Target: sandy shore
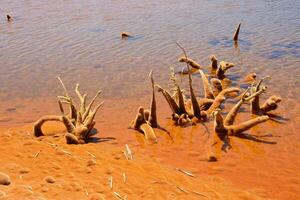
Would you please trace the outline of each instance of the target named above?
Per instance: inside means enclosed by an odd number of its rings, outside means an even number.
[[[0,137],[0,155],[1,159],[0,172],[4,173],[10,176],[11,184],[7,186],[0,185],[0,198],[3,199],[265,199],[260,196],[260,191],[251,189],[247,190],[238,189],[230,183],[221,178],[213,176],[203,176],[195,175],[192,177],[180,170],[188,171],[188,169],[178,169],[162,164],[160,159],[137,153],[135,148],[131,148],[133,155],[133,160],[127,160],[124,154],[125,147],[120,147],[117,140],[113,140],[99,144],[91,143],[84,145],[67,145],[61,134],[46,137],[34,138],[27,130],[12,130],[5,132],[2,131]]]
[[[233,148],[226,153],[220,151],[220,146],[210,147],[212,136],[208,137],[202,126],[182,128],[172,126],[167,118],[159,117],[159,122],[171,132],[172,141],[165,133],[156,130],[159,142],[154,145],[146,145],[142,135],[135,131],[127,129],[128,123],[135,113],[124,112],[120,118],[117,110],[133,110],[141,102],[133,102],[121,105],[116,102],[108,102],[101,112],[96,127],[100,133],[94,136],[100,138],[99,142],[82,145],[67,145],[63,136],[64,129],[59,124],[47,123],[44,128],[48,136],[38,138],[32,137],[32,122],[25,125],[12,125],[0,128],[0,155],[1,159],[0,172],[9,175],[12,183],[8,186],[0,185],[0,193],[4,199],[119,199],[116,195],[120,194],[121,198],[134,199],[251,199],[298,199],[300,190],[299,157],[299,138],[296,133],[299,126],[297,117],[284,125],[270,121],[254,129],[248,133],[258,135],[269,133],[273,136],[265,139],[276,142],[275,146],[239,138],[232,138]],[[134,154],[131,162],[124,157],[125,144],[128,144]],[[218,162],[206,162],[207,155],[211,150],[215,152],[218,158]],[[46,112],[47,108],[45,101],[40,101],[45,107],[35,103],[40,109],[39,113]],[[176,168],[182,169],[195,175],[195,177],[191,177],[177,170]],[[165,116],[169,111],[165,109],[159,109],[159,116]],[[238,120],[242,120],[249,117],[247,113],[242,113]],[[112,177],[114,187],[110,190],[109,181]],[[119,119],[118,123],[111,123],[112,118]],[[208,130],[212,130],[212,122],[207,124]],[[277,113],[283,113],[283,105]],[[28,116],[28,121],[34,120],[32,116]],[[25,116],[19,110],[18,116]],[[55,103],[54,104],[49,107],[55,107]],[[56,113],[55,109],[50,111]],[[124,173],[126,178],[124,183]],[[52,183],[48,183],[46,179]]]

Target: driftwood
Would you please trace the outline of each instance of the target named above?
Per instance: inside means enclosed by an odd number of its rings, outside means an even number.
[[[276,96],[274,95],[270,97],[261,105],[260,104],[260,95],[257,95],[251,102],[251,112],[254,114],[258,115],[262,115],[269,114],[267,113],[274,110],[278,108],[278,103],[282,101],[281,97]],[[251,86],[251,94],[257,93],[258,92],[262,93],[268,88],[264,85],[263,84],[263,80],[268,79],[271,77],[266,77],[262,79],[255,85]]]
[[[42,117],[34,123],[34,135],[37,137],[44,135],[42,131],[42,126],[45,122],[52,121],[57,121],[61,122],[65,125],[67,132],[65,136],[68,144],[73,144],[86,143],[91,136],[91,132],[95,124],[94,118],[98,110],[103,104],[103,102],[99,103],[93,110],[92,107],[98,96],[102,93],[100,89],[87,106],[86,105],[87,94],[82,95],[79,90],[79,84],[76,85],[75,90],[76,94],[80,101],[80,105],[77,107],[74,103],[72,99],[69,95],[67,89],[62,81],[58,76],[58,80],[59,80],[65,92],[65,96],[58,96],[58,100],[59,106],[61,113],[61,115],[57,115],[44,116]],[[69,114],[65,114],[63,103],[68,105],[69,109]]]

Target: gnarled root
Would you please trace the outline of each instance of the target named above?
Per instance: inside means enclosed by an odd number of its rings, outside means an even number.
[[[161,87],[161,86],[157,84],[154,86],[158,88],[158,92],[161,92],[165,98],[167,102],[173,113],[179,114],[183,114],[180,111],[180,109],[175,100],[176,99],[173,99],[169,92]]]
[[[228,130],[228,134],[231,135],[236,135],[241,133],[255,126],[268,120],[269,118],[268,116],[264,115],[265,116],[260,116],[255,118],[239,124],[235,125],[227,126],[226,129]]]
[[[181,57],[177,60],[180,62],[184,62],[191,66],[192,68],[197,69],[197,70],[202,69],[201,65],[199,64],[195,61],[191,59],[184,56]]]
[[[150,110],[139,107],[138,112],[135,118],[135,120],[133,120],[130,127],[138,131],[144,133],[145,137],[146,140],[151,142],[157,143],[157,139],[155,134],[153,128],[158,128],[168,133],[168,131],[158,125],[156,110],[157,108],[156,103],[155,92],[154,88],[157,87],[159,91],[163,93],[163,94],[170,106],[173,112],[180,112],[182,107],[182,105],[178,107],[178,106],[175,101],[168,92],[159,86],[154,84],[153,74],[152,70],[149,75],[151,81],[152,93],[152,97],[150,105]],[[178,86],[179,101],[183,104],[184,104],[183,99],[183,97],[180,89]]]
[[[257,96],[251,101],[251,111],[253,114],[262,115],[266,114],[271,111],[277,109],[278,105],[278,103],[282,101],[281,97],[276,96],[274,95],[270,97],[264,102],[262,106],[260,106],[259,95],[255,95]],[[262,83],[264,79],[268,79],[271,77],[265,77],[259,81],[256,85],[251,87],[251,90],[252,94],[255,93],[263,93],[266,89],[267,87],[263,85],[262,84]]]
[[[219,93],[216,97],[213,103],[207,111],[207,114],[210,114],[218,108],[220,108],[221,104],[226,100],[226,96],[230,94],[231,93],[236,93],[240,91],[240,89],[238,88],[228,88],[223,90],[221,90],[223,91]]]
[[[222,83],[219,79],[215,78],[213,78],[212,77],[211,82],[213,88],[213,92],[214,96],[217,96],[223,89]]]
[[[198,103],[200,107],[201,112],[202,111],[204,111],[208,110],[213,103],[214,101],[214,99],[212,99],[200,98],[199,100],[198,98]]]
[[[157,138],[152,127],[148,124],[147,123],[143,123],[140,127],[140,130],[144,133],[145,137],[146,140],[152,143],[157,143]]]
[[[67,144],[79,144],[79,140],[78,139],[75,135],[70,133],[66,133],[65,137],[66,139]]]
[[[225,125],[224,122],[220,109],[218,109],[214,111],[213,110],[212,114],[214,117],[214,129],[218,136],[224,143],[224,144],[222,148],[223,151],[225,146],[225,151],[227,146],[231,147],[230,144],[229,136],[238,136],[243,132],[255,126],[268,120],[270,118],[267,116],[261,116],[236,125]],[[233,110],[238,110],[237,107],[239,107],[242,101],[242,99]],[[231,122],[227,122],[227,124],[231,124]]]
[[[73,143],[71,144],[86,143],[90,136],[90,132],[91,132],[95,124],[94,118],[98,110],[103,104],[103,102],[99,104],[96,108],[92,109],[93,104],[98,96],[100,95],[101,91],[98,91],[94,98],[90,102],[86,107],[86,100],[87,94],[81,95],[78,83],[75,88],[75,91],[80,101],[78,108],[73,104],[73,100],[69,95],[65,86],[61,79],[58,76],[58,80],[59,80],[65,92],[65,96],[58,96],[58,100],[59,106],[61,112],[61,116],[44,116],[34,123],[34,135],[37,137],[44,135],[42,132],[41,128],[44,123],[48,121],[58,121],[62,122],[65,126],[67,130],[68,134],[66,134],[66,139],[68,144]],[[69,108],[69,113],[67,116],[64,111],[63,103],[67,104]]]
[[[42,126],[45,122],[50,121],[54,121],[63,122],[63,120],[61,116],[47,115],[49,116],[44,116],[39,119],[39,120],[35,122],[33,126],[34,126],[34,136],[38,137],[43,136],[44,136],[43,132],[42,131]]]
[[[279,97],[274,95],[274,96],[269,97],[260,108],[262,114],[264,114],[270,111],[277,109],[279,101],[280,103],[282,99]]]
[[[222,115],[221,116],[221,111],[220,109],[216,109],[216,110],[212,112],[212,116],[214,117],[214,130],[217,135],[219,138],[219,139],[223,141],[222,150],[225,151],[226,151],[227,147],[230,148],[231,148],[230,140],[228,134],[228,130],[225,128]]]
[[[214,96],[212,88],[206,76],[202,70],[199,70],[199,72],[201,76],[204,89],[205,94],[205,98],[210,99],[214,99]]]
[[[251,73],[247,75],[246,75],[244,79],[245,82],[252,82],[256,80],[257,74],[255,73]]]
[[[249,92],[248,94],[249,89],[249,87],[242,95],[241,99],[238,101],[236,105],[232,107],[232,108],[227,115],[224,121],[224,124],[227,126],[232,125],[234,122],[240,108],[245,101],[248,101],[254,98],[261,93],[258,93],[260,92],[254,93],[255,94],[249,96]]]
[[[135,118],[131,123],[131,128],[132,128],[144,134],[147,141],[153,142],[157,142],[157,139],[153,129],[151,126],[151,125],[148,120],[150,116],[150,114],[149,110],[144,110],[144,108],[143,107],[139,107],[138,112]]]
[[[221,61],[218,69],[217,70],[216,74],[217,74],[218,79],[222,80],[223,79],[225,78],[225,72],[229,69],[235,66],[233,65],[235,64],[223,61]]]
[[[210,58],[211,62],[211,66],[212,70],[217,70],[218,66],[218,62],[217,58],[213,55],[212,54]]]

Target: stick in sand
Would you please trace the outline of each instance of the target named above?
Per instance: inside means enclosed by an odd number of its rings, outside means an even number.
[[[126,196],[123,198],[119,193],[115,192],[114,191],[115,196],[122,200],[126,200],[127,198],[126,197],[128,196]]]
[[[39,155],[41,151],[40,149],[39,152],[37,152],[34,156],[34,158],[37,158]]]
[[[123,180],[125,184],[127,180],[127,179],[126,175],[127,174],[123,173]]]
[[[195,177],[196,176],[191,173],[181,169],[177,168],[176,169],[176,170],[185,174],[191,177]]]
[[[113,185],[113,179],[111,175],[110,178],[108,178],[109,187],[112,191]]]
[[[129,160],[133,160],[133,157],[132,152],[128,145],[126,143],[125,148],[125,153],[124,151],[126,159]]]
[[[185,193],[188,194],[188,191],[178,186],[176,186],[176,188]]]
[[[86,151],[89,155],[96,159],[96,156],[91,153],[87,151]]]

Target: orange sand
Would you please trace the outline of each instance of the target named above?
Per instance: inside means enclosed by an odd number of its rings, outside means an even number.
[[[136,100],[122,100],[122,105],[116,100],[105,101],[105,105],[96,118],[96,127],[100,133],[94,136],[100,138],[100,142],[83,145],[67,145],[62,135],[64,130],[58,123],[48,123],[44,128],[45,132],[50,135],[38,139],[31,136],[32,130],[32,122],[43,114],[54,114],[59,112],[55,100],[35,99],[31,101],[9,102],[10,105],[25,105],[15,113],[10,114],[14,120],[7,119],[7,125],[0,128],[0,154],[1,160],[0,171],[9,175],[12,180],[12,184],[8,186],[0,186],[0,191],[7,193],[6,199],[37,199],[41,197],[49,199],[118,199],[113,192],[117,192],[123,199],[126,194],[128,199],[281,199],[293,200],[299,199],[300,187],[300,175],[299,171],[300,161],[300,140],[295,131],[299,128],[299,117],[291,119],[282,124],[270,121],[253,129],[248,133],[260,135],[269,133],[274,136],[266,139],[270,141],[277,141],[276,145],[264,144],[238,138],[232,138],[232,144],[233,148],[226,153],[220,151],[218,145],[211,147],[213,140],[212,121],[205,123],[211,135],[210,138],[201,124],[194,127],[181,128],[172,126],[168,117],[170,113],[166,104],[162,98],[158,95],[158,112],[160,124],[171,132],[172,139],[163,132],[156,130],[159,142],[154,145],[145,144],[143,136],[137,132],[127,129],[129,122],[134,116],[138,105],[148,105],[148,98]],[[134,161],[127,161],[123,153],[125,143],[129,145],[134,154]],[[207,155],[213,152],[218,156],[218,162],[211,163],[206,161]],[[176,170],[177,167],[192,173],[197,177],[190,177]],[[55,178],[55,183],[49,184],[43,179],[48,176]],[[242,113],[237,120],[243,120],[252,116],[247,113]],[[284,103],[276,113],[284,116]],[[113,177],[113,189],[109,189],[108,178]],[[123,173],[126,173],[127,181],[123,182]],[[2,109],[8,108],[4,103]],[[247,112],[249,106],[244,106]],[[5,120],[4,114],[1,120]],[[38,156],[33,158],[39,152]]]

